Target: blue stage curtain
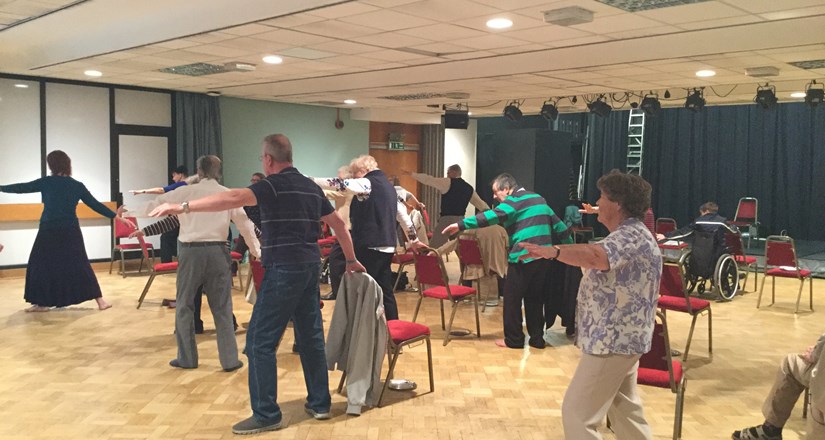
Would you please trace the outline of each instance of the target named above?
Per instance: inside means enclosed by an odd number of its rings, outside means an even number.
[[[698,207],[705,201],[716,201],[720,206],[720,215],[733,218],[739,197],[750,196],[759,199],[759,219],[763,226],[762,235],[778,233],[785,229],[793,238],[825,241],[825,166],[825,108],[819,107],[812,109],[803,103],[788,103],[767,111],[755,105],[721,106],[708,107],[698,113],[676,108],[662,110],[654,117],[647,119],[643,175],[653,186],[653,206],[657,217],[673,217],[682,226],[698,215]],[[618,137],[620,131],[613,129]]]

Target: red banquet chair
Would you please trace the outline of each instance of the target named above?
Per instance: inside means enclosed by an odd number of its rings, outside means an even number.
[[[686,384],[687,380],[682,364],[677,360],[672,359],[665,314],[657,313],[657,317],[661,322],[655,323],[651,350],[640,357],[637,379],[637,384],[667,389],[676,395],[675,413],[673,435],[673,440],[681,439],[681,432]]]
[[[747,247],[750,248],[750,243],[752,238],[757,238],[757,229],[759,224],[758,219],[758,200],[753,197],[741,197],[738,203],[736,212],[733,220],[727,223],[737,226],[740,230],[747,231],[742,233],[747,235]]]
[[[671,218],[660,218],[656,220],[655,227],[655,234],[666,234],[669,232],[675,231],[677,229],[677,224],[675,220]]]
[[[128,238],[130,234],[136,230],[136,228],[132,228],[118,221],[114,221],[113,238],[114,245],[112,249],[110,264],[109,274],[112,273],[116,252],[119,256],[120,264],[120,272],[124,278],[128,275],[125,269],[125,257],[127,253],[141,253],[142,249],[140,243],[120,243],[120,239]],[[129,272],[132,273],[141,273],[145,257],[142,256],[139,268],[137,272]],[[137,219],[134,217],[125,217],[125,219],[130,221],[137,226]],[[150,243],[146,243],[147,248],[153,250],[153,245]]]
[[[765,260],[766,259],[764,272],[757,302],[757,308],[760,307],[764,284],[767,277],[772,277],[772,294],[771,305],[775,304],[775,277],[799,279],[800,283],[796,305],[795,313],[799,313],[799,307],[804,283],[806,278],[809,280],[810,310],[813,311],[812,292],[813,286],[811,270],[806,270],[799,267],[795,249],[794,239],[786,236],[769,236],[766,240]]]
[[[156,276],[176,273],[178,266],[178,262],[163,263],[155,264],[154,261],[154,257],[150,257],[148,251],[149,247],[142,236],[138,236],[137,238],[145,259],[149,262],[149,278],[139,298],[137,308],[138,310],[141,306],[143,301]]]
[[[709,353],[712,353],[712,314],[710,301],[690,296],[685,279],[683,266],[679,264],[664,263],[660,284],[660,294],[658,305],[664,316],[668,310],[675,312],[691,314],[692,320],[688,338],[683,355],[683,360],[687,360],[689,350],[696,322],[698,316],[707,311],[708,323]]]
[[[442,329],[446,330],[443,346],[449,344],[455,314],[460,303],[466,300],[472,301],[474,305],[477,331],[477,337],[480,337],[480,321],[478,305],[479,301],[477,289],[469,287],[449,284],[449,279],[442,258],[434,249],[426,247],[414,254],[416,275],[420,295],[412,321],[415,322],[424,298],[432,298],[440,300]],[[449,323],[445,327],[444,303],[445,299],[452,305]],[[428,289],[424,286],[433,286]]]
[[[230,251],[230,257],[233,263],[235,263],[237,268],[236,275],[238,279],[239,285],[239,290],[244,291],[244,284],[241,272],[241,268],[240,266],[244,256],[240,252]],[[249,286],[249,278],[251,278],[251,272],[247,277],[247,281],[246,285]],[[234,277],[232,283],[234,288]]]
[[[734,232],[730,230],[725,230],[725,244],[737,265],[740,273],[745,273],[742,282],[742,290],[744,291],[747,284],[747,278],[752,267],[754,274],[754,293],[757,289],[758,269],[757,258],[745,254],[741,235],[738,231]]]
[[[394,292],[397,288],[404,268],[409,265],[414,263],[414,256],[412,252],[409,251],[404,253],[395,253],[392,258],[392,264],[396,264],[399,266],[397,272],[396,278],[393,287]]]
[[[458,254],[462,269],[459,284],[462,286],[465,279],[465,273],[470,266],[481,266],[484,274],[489,274],[489,267],[484,260],[479,242],[477,236],[473,234],[464,233],[458,237]],[[489,298],[489,293],[488,291],[482,304],[482,312],[486,311],[486,304]],[[476,284],[480,296],[481,278],[473,280]]]

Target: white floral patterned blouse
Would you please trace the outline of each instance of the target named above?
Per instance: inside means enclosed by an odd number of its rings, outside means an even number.
[[[577,325],[576,345],[585,353],[595,355],[620,354],[628,355],[643,354],[650,350],[655,318],[662,267],[661,252],[654,238],[642,221],[632,218],[624,221],[600,243],[607,253],[610,269],[606,271],[586,269],[578,292],[576,321]]]

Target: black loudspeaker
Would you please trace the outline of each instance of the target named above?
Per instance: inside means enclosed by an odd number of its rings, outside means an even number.
[[[443,117],[444,123],[445,128],[450,129],[468,129],[469,120],[468,111],[462,110],[446,110]]]

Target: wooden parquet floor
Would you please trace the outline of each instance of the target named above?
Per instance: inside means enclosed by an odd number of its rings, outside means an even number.
[[[123,278],[100,271],[98,275],[106,297],[115,307],[100,313],[92,302],[49,313],[23,313],[23,279],[0,279],[0,439],[234,439],[229,426],[249,415],[247,368],[229,374],[220,371],[211,317],[205,312],[207,334],[198,337],[201,366],[196,370],[175,370],[166,365],[176,352],[173,330],[174,310],[159,307],[161,297],[174,297],[174,276],[158,277],[142,309],[134,309],[146,277]],[[293,336],[289,330],[278,356],[279,403],[283,406],[285,429],[255,437],[269,439],[296,439],[531,440],[563,438],[561,426],[561,401],[580,355],[558,326],[547,335],[553,346],[542,350],[507,350],[494,347],[493,340],[502,336],[501,307],[489,308],[482,318],[482,338],[460,337],[443,348],[437,302],[427,300],[418,321],[432,327],[436,391],[428,393],[425,346],[407,348],[398,363],[397,376],[419,382],[419,392],[390,392],[384,407],[365,410],[361,417],[345,416],[345,397],[333,393],[333,420],[315,421],[303,412],[305,390],[298,356],[289,351]],[[817,312],[793,315],[796,287],[792,280],[778,280],[777,305],[757,311],[755,293],[746,294],[729,303],[714,303],[714,354],[707,354],[707,322],[703,316],[698,322],[688,366],[683,435],[685,439],[727,439],[733,430],[762,422],[761,405],[783,355],[804,350],[823,330],[825,280],[814,280]],[[667,390],[642,388],[645,410],[657,439],[671,439],[675,396]],[[672,346],[683,348],[689,326],[689,318],[669,313]],[[801,398],[785,431],[785,439],[802,439]],[[411,319],[417,293],[397,293],[402,318]],[[252,309],[235,290],[235,312],[240,322],[247,322]],[[461,307],[455,325],[473,328],[472,307]],[[330,387],[335,388],[341,373],[331,372]],[[328,323],[334,305],[329,302],[323,313]],[[245,344],[245,332],[238,331],[239,347]],[[458,276],[454,257],[449,270]]]

